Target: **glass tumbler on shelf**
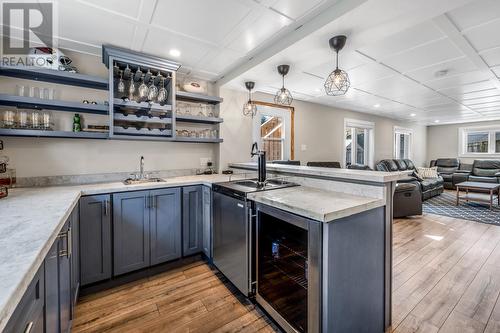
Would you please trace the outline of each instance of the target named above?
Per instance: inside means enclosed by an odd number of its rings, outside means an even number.
[[[40,113],[37,111],[33,111],[30,115],[31,124],[31,128],[36,129],[40,128]]]
[[[2,123],[3,127],[8,128],[13,127],[15,123],[15,115],[14,111],[10,110],[7,110],[3,111]]]
[[[50,130],[51,122],[50,124],[51,116],[50,112],[45,111],[45,112],[42,113],[41,118],[41,124],[43,129],[46,130]]]
[[[17,127],[22,128],[26,128],[28,125],[28,114],[26,110],[19,110],[16,112],[17,120]]]
[[[53,100],[54,98],[54,89],[52,88],[43,88],[43,98],[49,100]]]
[[[20,84],[16,85],[16,95],[19,96],[25,96],[25,86],[23,85],[18,85]]]

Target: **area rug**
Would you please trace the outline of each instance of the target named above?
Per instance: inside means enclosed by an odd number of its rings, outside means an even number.
[[[424,201],[423,206],[423,212],[426,213],[446,216],[484,223],[500,225],[500,209],[496,204],[496,199],[494,202],[493,210],[490,210],[488,205],[479,203],[460,201],[460,205],[456,206],[456,192],[446,192],[446,191],[440,195]]]

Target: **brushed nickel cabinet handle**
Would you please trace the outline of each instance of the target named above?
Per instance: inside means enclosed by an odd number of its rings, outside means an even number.
[[[67,257],[70,258],[72,254],[72,229],[73,228],[69,227],[67,233]]]
[[[30,333],[32,330],[34,324],[33,322],[29,322],[26,327],[24,331],[24,333]]]
[[[106,217],[109,213],[109,200],[106,199],[104,202],[104,214]]]

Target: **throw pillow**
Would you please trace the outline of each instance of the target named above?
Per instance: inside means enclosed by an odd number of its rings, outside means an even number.
[[[418,167],[417,170],[418,176],[424,179],[434,179],[438,178],[438,176],[437,167],[432,167],[428,168],[422,167]]]

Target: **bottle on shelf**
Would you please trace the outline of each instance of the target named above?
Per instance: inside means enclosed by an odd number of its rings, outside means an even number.
[[[81,118],[79,114],[75,114],[73,118],[73,132],[80,132],[82,129],[81,122]]]

